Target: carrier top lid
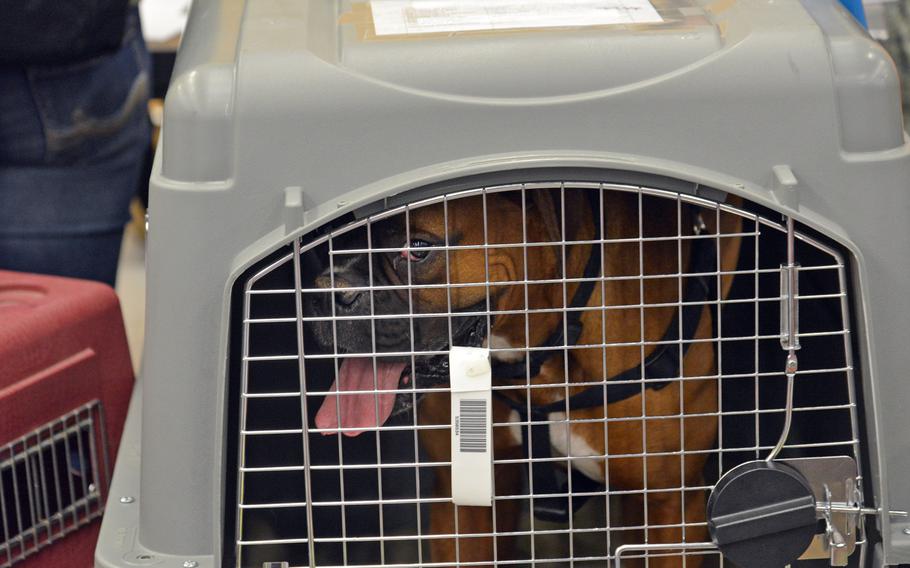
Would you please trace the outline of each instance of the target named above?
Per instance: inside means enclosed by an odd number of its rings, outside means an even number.
[[[889,58],[836,3],[821,0],[581,0],[570,7],[555,0],[449,1],[446,11],[416,0],[223,1],[195,0],[168,94],[160,164],[162,176],[178,182],[219,182],[226,188],[239,176],[264,175],[271,186],[353,187],[427,166],[464,158],[515,152],[618,152],[732,171],[738,163],[743,177],[764,180],[774,164],[798,165],[794,156],[885,151],[903,145],[896,72]],[[739,143],[705,154],[693,140],[729,140],[734,135]],[[753,159],[758,147],[768,148],[768,164]],[[751,147],[749,160],[739,150]]]

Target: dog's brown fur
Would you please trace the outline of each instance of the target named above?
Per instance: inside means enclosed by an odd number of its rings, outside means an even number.
[[[716,439],[717,419],[713,417],[657,418],[687,414],[709,414],[717,411],[717,385],[714,379],[685,380],[660,390],[650,390],[609,406],[606,433],[604,423],[573,423],[570,430],[600,455],[598,468],[612,490],[669,489],[624,497],[623,526],[644,526],[643,511],[647,510],[648,543],[682,542],[680,525],[705,522],[704,491],[686,491],[684,512],[680,487],[700,487],[706,453],[674,454],[710,449]],[[486,238],[489,243],[517,243],[515,248],[490,249],[487,265],[481,248],[449,252],[448,262],[441,260],[420,280],[444,282],[447,264],[450,283],[481,283],[476,287],[452,288],[449,300],[442,289],[421,290],[419,305],[465,307],[484,300],[486,273],[492,283],[525,279],[521,203],[491,193],[485,206],[490,214]],[[611,347],[604,351],[600,344],[636,342],[661,340],[676,311],[675,306],[586,311],[582,319],[583,329],[579,344],[599,347],[569,351],[568,382],[601,380],[639,364],[656,346]],[[602,225],[610,239],[677,235],[677,203],[671,199],[648,198],[639,216],[640,197],[634,193],[604,192]],[[644,275],[684,273],[689,262],[689,242],[673,240],[617,243],[604,246],[605,276],[640,275],[640,258]],[[447,216],[449,235],[458,234],[460,243],[483,243],[484,204],[480,196],[449,201],[445,217],[441,207],[418,208],[411,213],[411,232],[445,236]],[[679,302],[680,278],[610,280],[596,287],[587,306],[638,306],[643,291],[645,305]],[[430,509],[432,534],[488,534],[493,530],[491,508],[459,507],[457,529],[452,505],[438,502]],[[560,237],[552,194],[538,189],[525,207],[527,241],[545,242]],[[580,191],[565,191],[567,238],[578,240],[597,238],[588,201]],[[527,277],[532,280],[560,278],[561,247],[527,247]],[[563,307],[577,285],[529,285],[526,306],[530,309]],[[683,362],[685,377],[711,376],[714,372],[714,343],[693,343]],[[492,333],[517,347],[524,347],[526,323],[522,314],[497,316]],[[448,424],[450,419],[447,394],[428,394],[417,410],[420,423]],[[460,537],[459,561],[482,562],[494,560],[492,537]],[[496,495],[518,494],[526,465],[499,465],[495,471]],[[558,313],[528,315],[529,345],[540,345],[562,321]],[[492,309],[525,309],[525,286],[492,286]],[[421,430],[422,443],[434,461],[448,461],[451,455],[448,430]],[[494,431],[494,454],[497,459],[521,458],[520,441],[504,426]],[[565,247],[566,276],[581,277],[592,247],[580,244]],[[546,362],[533,384],[564,383],[565,360],[556,355]],[[516,528],[519,500],[497,502],[498,532],[507,532]],[[720,238],[721,269],[734,270],[740,249],[738,237]],[[432,562],[447,562],[456,560],[455,539],[433,539]],[[530,390],[531,404],[541,405],[565,398],[565,387]],[[721,234],[738,233],[740,222],[736,215],[720,214]],[[437,469],[437,494],[449,496],[451,476],[446,468]],[[711,338],[711,311],[704,309],[695,338]],[[571,411],[571,420],[604,418],[605,408]],[[661,568],[682,565],[679,555],[651,558],[650,567]],[[686,526],[686,541],[704,541],[707,537],[705,528]],[[510,409],[494,399],[493,421],[506,423]],[[510,558],[510,539],[500,539],[495,555],[502,560]],[[687,208],[681,208],[682,235],[690,235],[693,222]],[[713,212],[704,218],[710,234],[718,232]],[[723,293],[727,294],[733,277],[722,278]],[[523,401],[528,393],[514,389],[514,397]],[[697,568],[699,557],[691,557],[686,565]]]

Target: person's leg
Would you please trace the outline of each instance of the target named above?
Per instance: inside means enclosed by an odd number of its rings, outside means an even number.
[[[87,171],[76,168],[0,168],[0,268],[97,280],[114,285],[122,234],[131,193],[123,188],[136,177],[132,167],[102,168],[94,166]]]
[[[122,49],[114,54],[67,66],[0,70],[0,268],[45,273],[100,280],[113,285],[124,223],[128,220],[128,207],[135,190],[149,140],[146,110],[148,86],[148,56],[135,27],[128,36]]]

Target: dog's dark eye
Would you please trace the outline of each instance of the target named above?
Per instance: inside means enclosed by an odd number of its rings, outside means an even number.
[[[418,262],[423,260],[433,251],[425,250],[415,250],[424,247],[429,247],[433,245],[429,242],[421,239],[412,239],[409,244],[409,249],[402,251],[402,255],[412,262]]]

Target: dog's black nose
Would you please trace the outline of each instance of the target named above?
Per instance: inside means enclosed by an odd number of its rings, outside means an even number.
[[[341,307],[350,307],[359,299],[363,292],[362,290],[337,290],[354,286],[353,284],[343,277],[336,274],[334,280],[334,287],[337,291],[334,294],[334,300],[336,304]],[[321,288],[331,288],[332,284],[331,279],[325,275],[321,275],[316,280],[316,285]]]
[[[339,306],[348,307],[355,303],[362,293],[362,291],[340,291],[335,293],[335,301]],[[338,284],[336,281],[336,288]]]

